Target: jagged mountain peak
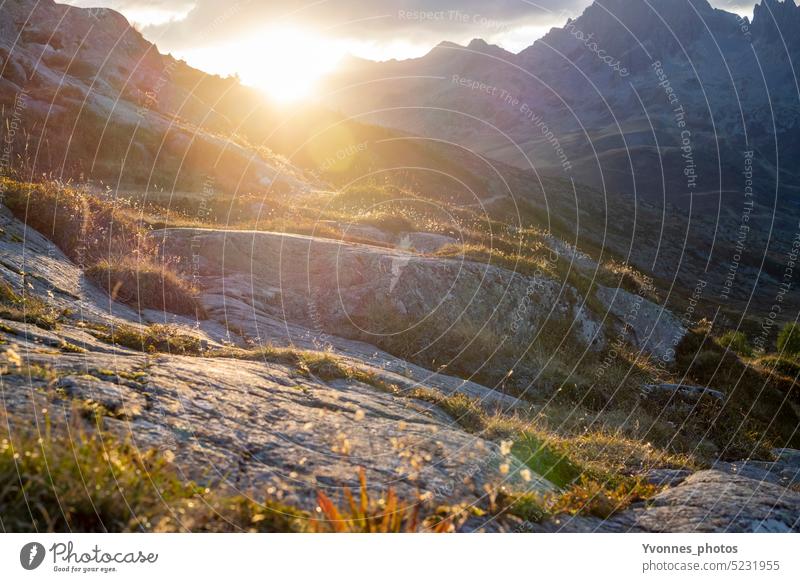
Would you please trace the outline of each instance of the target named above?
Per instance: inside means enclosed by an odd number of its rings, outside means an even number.
[[[777,39],[783,36],[785,41],[790,44],[796,44],[800,38],[800,9],[793,0],[763,0],[755,5],[752,25],[753,35],[766,41]]]
[[[707,0],[652,0],[645,2],[638,0],[598,0],[589,5],[578,18],[570,19],[561,27],[551,29],[548,34],[520,53],[522,61],[526,67],[535,66],[543,59],[548,60],[555,50],[567,56],[575,51],[586,53],[587,46],[592,50],[602,50],[604,55],[611,55],[628,67],[639,68],[656,54],[660,58],[683,54],[685,49],[697,42],[711,41],[726,42],[730,39],[744,41],[746,37],[741,33],[742,19],[736,15],[713,7]]]

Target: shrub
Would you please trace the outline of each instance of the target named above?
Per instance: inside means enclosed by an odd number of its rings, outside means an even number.
[[[181,279],[172,271],[147,261],[142,262],[130,260],[110,261],[104,259],[87,269],[87,275],[109,294],[114,299],[132,306],[140,310],[147,309],[155,309],[183,315],[193,315],[199,318],[204,316],[202,308],[196,299],[196,292],[190,285]]]
[[[789,323],[784,325],[779,334],[777,341],[777,345],[778,349],[781,354],[795,356],[800,354],[800,325],[793,323]]]
[[[721,346],[729,349],[739,354],[747,357],[751,357],[753,353],[752,347],[750,345],[745,334],[739,331],[728,331],[717,339],[717,343]]]

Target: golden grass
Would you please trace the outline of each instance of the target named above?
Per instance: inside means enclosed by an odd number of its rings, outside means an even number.
[[[156,243],[148,237],[144,227],[134,219],[130,206],[123,202],[118,204],[70,186],[54,182],[22,183],[2,177],[0,184],[3,200],[16,217],[51,240],[69,257],[86,270],[87,275],[102,288],[120,300],[140,309],[152,308],[182,314],[203,316],[195,298],[195,292],[168,265],[158,263]]]

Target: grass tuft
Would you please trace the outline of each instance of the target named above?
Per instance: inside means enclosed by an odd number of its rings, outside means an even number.
[[[134,218],[136,214],[123,202],[117,202],[57,182],[23,183],[4,178],[0,182],[0,191],[4,202],[16,217],[51,240],[71,259],[86,270],[88,276],[101,287],[120,300],[140,309],[152,308],[182,314],[203,316],[190,286],[179,277],[170,265],[160,264],[157,257],[157,243],[147,236],[147,230]]]
[[[99,327],[94,330],[97,336],[105,342],[147,353],[167,353],[175,355],[200,355],[204,352],[201,340],[194,336],[182,333],[180,327],[164,324],[152,324],[143,328],[139,328],[128,325],[120,325],[105,327]]]
[[[141,263],[137,261],[123,259],[118,261],[111,261],[104,259],[87,269],[87,275],[109,293],[112,299],[125,303],[140,310],[152,309],[185,315],[192,315],[200,319],[206,317],[196,298],[196,292],[173,271],[149,262]]]

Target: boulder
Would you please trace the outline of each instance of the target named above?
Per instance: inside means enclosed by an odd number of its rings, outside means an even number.
[[[651,354],[665,362],[674,362],[675,349],[688,331],[681,325],[679,319],[666,308],[655,304],[638,294],[634,294],[622,289],[599,287],[596,292],[599,300],[619,321],[618,332],[626,341],[643,351]]]
[[[531,524],[530,531],[595,532],[697,533],[774,532],[800,532],[800,492],[747,476],[715,470],[703,470],[692,475],[676,486],[664,490],[646,503],[639,503],[605,520],[592,517],[562,516],[541,524]]]
[[[576,290],[553,279],[527,276],[483,263],[423,256],[398,248],[390,249],[342,241],[268,232],[170,229],[153,233],[161,241],[164,255],[181,257],[184,264],[200,263],[200,285],[207,289],[219,287],[219,281],[225,280],[224,294],[254,306],[265,314],[308,327],[320,327],[330,334],[367,338],[413,329],[426,330],[432,343],[440,334],[451,334],[462,343],[463,335],[491,337],[493,347],[504,342],[522,351],[538,339],[538,333],[547,322],[580,320],[577,328],[594,330],[601,337],[603,332],[599,326],[583,325],[597,318],[586,309],[576,311],[575,305],[581,301]],[[252,312],[248,321],[235,321],[235,325],[252,327]]]

